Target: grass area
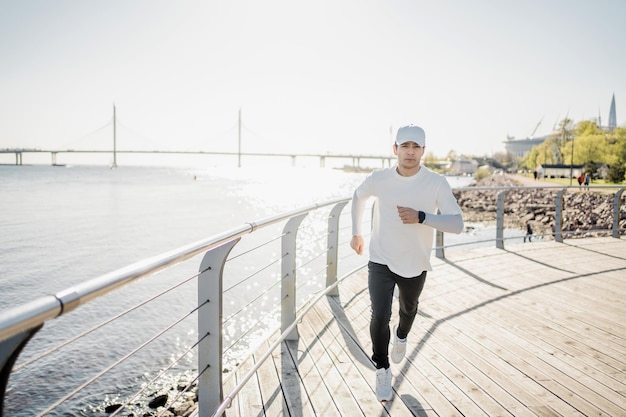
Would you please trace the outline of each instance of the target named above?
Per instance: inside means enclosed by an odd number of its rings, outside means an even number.
[[[626,186],[626,181],[622,181],[621,183],[615,183],[606,181],[606,180],[599,179],[593,181],[593,184],[598,185],[609,185],[622,186]]]
[[[578,186],[578,181],[574,178],[570,180],[569,178],[542,178],[541,181],[549,182],[560,185],[567,186]],[[608,182],[608,181],[601,179],[593,180],[592,181],[589,186],[614,186],[617,188],[626,187],[626,180],[619,183]],[[529,178],[533,178],[533,176],[528,174],[523,176],[525,176]]]

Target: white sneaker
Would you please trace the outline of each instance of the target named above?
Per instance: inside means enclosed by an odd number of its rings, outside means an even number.
[[[397,324],[393,329],[393,345],[391,353],[391,360],[395,363],[400,363],[405,356],[406,350],[407,339],[400,339],[397,335]]]
[[[376,394],[377,400],[382,402],[386,402],[391,400],[393,396],[393,392],[391,383],[392,379],[392,374],[390,368],[381,368],[376,370]]]

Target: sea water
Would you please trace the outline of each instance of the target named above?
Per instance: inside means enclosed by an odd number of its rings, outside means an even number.
[[[49,295],[133,263],[211,236],[252,221],[257,221],[289,210],[338,197],[349,197],[366,175],[333,169],[277,167],[231,168],[119,167],[113,170],[103,166],[6,166],[0,167],[0,311]],[[70,351],[52,354],[37,362],[37,373],[26,367],[12,374],[5,403],[7,416],[31,416],[64,395],[69,387],[76,387],[123,355],[143,337],[154,333],[192,308],[195,301],[195,287],[191,287],[168,295],[164,300],[130,314],[113,327],[95,332],[71,345]],[[168,274],[162,274],[95,300],[77,311],[45,324],[45,329],[32,340],[21,355],[18,364],[44,352],[70,336],[79,334],[102,320],[128,308],[148,293],[157,293],[170,285]],[[190,334],[160,341],[157,347],[139,355],[139,371],[116,367],[103,380],[91,385],[50,415],[96,415],[93,405],[115,400],[133,385],[139,387],[152,374],[163,368],[175,354],[187,347],[197,336],[190,329]],[[449,181],[453,187],[466,186],[472,179],[452,177]],[[469,233],[456,239],[469,240],[476,237]]]

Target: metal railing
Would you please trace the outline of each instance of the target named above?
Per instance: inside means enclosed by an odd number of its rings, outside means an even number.
[[[249,240],[263,229],[273,232],[269,226],[284,224],[282,231],[253,247],[250,252],[260,252],[265,245],[280,244],[280,254],[260,269],[281,269],[273,274],[279,278],[268,285],[280,288],[281,328],[293,327],[297,299],[296,274],[307,275],[305,270],[316,262],[322,265],[314,277],[325,275],[324,285],[331,286],[336,282],[340,262],[339,235],[349,233],[345,225],[343,231],[338,228],[343,209],[350,200],[346,197],[308,206],[259,221],[248,223],[220,234],[136,263],[64,290],[56,294],[40,298],[0,313],[0,363],[2,367],[0,400],[3,407],[8,380],[20,354],[29,341],[41,330],[45,323],[71,312],[80,306],[122,287],[180,263],[190,260],[198,255],[203,255],[198,273],[182,281],[197,280],[197,307],[190,314],[196,313],[198,318],[198,341],[196,345],[199,371],[196,380],[198,386],[199,408],[204,416],[218,407],[222,398],[221,390],[223,371],[223,323],[227,318],[223,317],[224,270],[227,262],[248,255],[244,253],[229,257],[234,247],[246,236]],[[299,229],[304,219],[312,213],[317,215],[301,232],[306,242],[300,242],[300,247],[296,246]],[[39,413],[45,415],[80,390],[75,390]],[[38,357],[16,366],[21,369],[42,358]],[[325,228],[320,227],[320,216],[327,216]],[[259,281],[257,271],[241,281],[251,278]],[[297,332],[293,329],[288,337],[297,337]]]
[[[326,295],[336,295],[338,282],[365,266],[363,259],[354,260],[348,243],[351,236],[348,210],[344,210],[351,199],[341,198],[308,206],[244,225],[128,266],[46,297],[40,298],[0,313],[0,415],[4,415],[5,396],[10,374],[17,369],[22,370],[46,356],[50,350],[20,363],[18,357],[26,345],[47,323],[121,287],[202,255],[198,272],[176,284],[172,288],[197,280],[197,305],[165,329],[70,391],[37,415],[44,415],[58,407],[91,383],[191,315],[197,315],[197,341],[161,373],[149,382],[152,383],[191,350],[197,354],[197,371],[180,395],[197,386],[199,415],[221,415],[254,372],[281,342],[298,338],[297,323],[312,306]],[[263,318],[259,317],[248,329],[242,330],[231,345],[224,347],[225,322],[237,320],[234,316],[244,311],[256,300],[263,298],[270,287],[281,293],[269,310],[280,309],[280,336],[272,342],[267,352],[226,397],[222,391],[225,353],[261,325]],[[225,285],[227,264],[280,242],[279,254],[271,259],[264,257],[267,265],[255,266],[252,273],[232,273],[240,277],[227,289]],[[253,290],[255,297],[226,318],[224,294],[239,291],[238,285],[260,281],[259,273],[276,269],[266,289]],[[504,248],[504,225],[506,194],[511,191],[547,187],[468,187],[454,191],[487,189],[497,194],[496,235],[491,241],[499,248]],[[567,234],[562,228],[563,198],[568,187],[558,187],[554,204],[555,214],[552,236],[560,243]],[[614,216],[611,230],[603,230],[617,238],[625,231],[619,227],[620,209],[624,187],[616,191],[613,198]],[[252,238],[262,230],[271,231],[270,226],[282,226],[282,230],[272,237],[257,244]],[[444,245],[444,233],[436,232],[436,257],[445,258],[445,249],[456,245]],[[142,390],[119,404],[113,415],[136,401]],[[242,240],[250,241],[252,248],[234,255],[234,250]],[[51,350],[59,350],[94,329],[90,329],[76,337],[61,343]],[[309,291],[300,279],[310,275],[309,282],[316,282]],[[102,323],[98,328],[124,316],[125,312]],[[143,301],[139,305],[156,300],[156,296]],[[73,318],[79,322],[80,315]]]
[[[496,238],[474,243],[482,243],[494,240],[497,248],[504,249],[505,236],[504,238],[506,198],[509,192],[513,190],[546,190],[557,191],[553,202],[555,211],[553,224],[550,233],[538,233],[533,235],[539,237],[552,237],[558,242],[563,242],[564,237],[569,236],[579,235],[581,231],[570,231],[564,230],[563,223],[565,206],[564,197],[568,191],[581,192],[582,188],[575,186],[564,187],[556,186],[505,186],[483,187],[468,187],[455,189],[455,191],[486,191],[493,192],[496,205],[496,210],[494,214],[496,225]],[[604,186],[594,186],[584,189],[586,193],[589,189],[604,192],[614,192],[612,200],[613,210],[611,228],[607,229],[601,228],[591,228],[585,229],[585,233],[607,233],[618,239],[625,229],[619,225],[623,194],[626,187]],[[435,249],[437,258],[445,258],[445,249],[462,245],[446,245],[443,232],[437,231]],[[509,239],[518,239],[524,235],[510,237]]]

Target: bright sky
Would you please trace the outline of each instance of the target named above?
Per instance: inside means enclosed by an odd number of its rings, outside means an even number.
[[[427,133],[427,150],[444,157],[449,150],[478,155],[502,151],[507,135],[525,139],[542,120],[536,135],[549,133],[567,115],[575,121],[601,118],[606,125],[612,94],[616,97],[618,126],[626,123],[626,0],[573,1],[569,0],[440,0],[318,0],[314,1],[270,0],[173,1],[169,0],[0,0],[0,147],[32,147],[48,149],[80,148],[87,141],[110,140],[112,108],[115,102],[118,120],[118,149],[158,148],[172,150],[237,151],[238,112],[241,107],[243,124],[242,151],[383,154],[391,153],[391,130],[410,123],[421,125]]]

